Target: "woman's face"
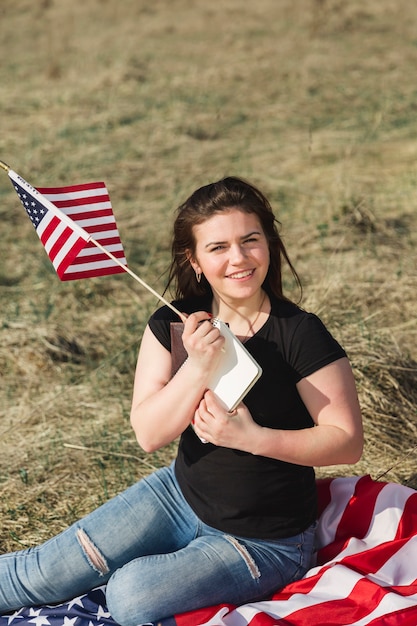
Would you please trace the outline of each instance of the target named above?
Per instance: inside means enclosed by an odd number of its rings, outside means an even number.
[[[193,227],[193,231],[196,243],[195,255],[190,260],[194,271],[204,274],[211,286],[214,293],[227,300],[245,300],[258,295],[268,271],[270,258],[268,243],[258,217],[255,213],[246,213],[237,208],[233,208],[222,213],[216,214],[204,222]]]

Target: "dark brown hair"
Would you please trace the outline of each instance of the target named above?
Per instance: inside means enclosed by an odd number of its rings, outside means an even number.
[[[282,260],[287,263],[302,294],[301,282],[290,260],[278,231],[281,224],[275,217],[270,203],[261,191],[251,184],[237,177],[228,177],[202,187],[193,192],[185,202],[178,207],[173,231],[172,250],[172,258],[166,290],[171,286],[175,286],[175,297],[178,299],[213,293],[209,284],[203,275],[200,283],[197,282],[194,272],[189,261],[189,254],[194,255],[196,243],[193,231],[193,227],[204,222],[215,214],[235,208],[239,209],[247,213],[254,213],[258,218],[268,242],[270,257],[270,265],[263,287],[269,294],[287,300],[283,293],[282,276]]]

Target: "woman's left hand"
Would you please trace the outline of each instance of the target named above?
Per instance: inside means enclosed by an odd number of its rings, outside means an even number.
[[[247,407],[242,403],[232,412],[227,412],[217,399],[215,395],[212,391],[208,390],[205,393],[195,413],[193,425],[196,433],[200,438],[215,445],[234,449],[245,450],[253,435],[254,429],[260,428],[254,421]]]

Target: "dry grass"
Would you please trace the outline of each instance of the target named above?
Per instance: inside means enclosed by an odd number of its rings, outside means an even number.
[[[173,209],[193,188],[228,173],[252,179],[271,197],[291,256],[305,283],[304,306],[318,313],[349,352],[355,370],[365,422],[366,450],[357,467],[326,468],[320,473],[368,473],[417,487],[417,326],[416,321],[417,141],[417,92],[413,80],[417,58],[417,7],[406,0],[299,0],[219,1],[211,4],[203,0],[41,0],[3,0],[0,9],[0,100],[0,157],[36,186],[106,180],[131,269],[160,290],[169,257],[169,233]],[[148,456],[139,450],[129,426],[128,416],[135,359],[143,327],[157,302],[128,276],[60,284],[6,177],[0,176],[1,259],[0,276],[0,383],[1,387],[0,464],[1,550],[17,548],[46,538],[175,454],[173,447]]]

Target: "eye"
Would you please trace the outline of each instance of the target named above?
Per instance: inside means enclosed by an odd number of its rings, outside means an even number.
[[[210,252],[214,252],[223,250],[226,247],[223,245],[218,245],[210,249]]]

